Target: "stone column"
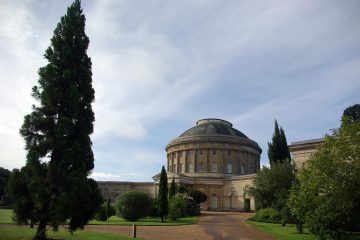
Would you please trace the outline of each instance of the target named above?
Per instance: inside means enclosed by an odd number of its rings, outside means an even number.
[[[206,171],[209,172],[211,171],[211,169],[209,157],[209,149],[207,149],[206,152],[206,157],[207,167]]]
[[[175,158],[176,164],[176,169],[177,167],[176,171],[178,175],[179,172],[179,168],[180,170],[179,165],[179,157],[177,152],[175,152],[176,156]]]
[[[193,151],[192,149],[194,156],[193,154],[194,166],[194,172],[197,172],[197,160],[196,156],[197,152],[195,148]]]

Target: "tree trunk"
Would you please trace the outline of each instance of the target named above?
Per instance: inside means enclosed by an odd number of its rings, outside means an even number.
[[[47,221],[45,220],[40,220],[40,222],[37,229],[36,233],[33,239],[34,240],[45,240],[47,239],[46,234],[46,229]]]
[[[296,226],[297,232],[298,234],[302,234],[303,232],[303,224],[300,222],[296,222]]]

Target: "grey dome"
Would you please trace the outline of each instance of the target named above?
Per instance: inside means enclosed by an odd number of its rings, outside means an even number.
[[[237,129],[233,128],[231,123],[224,120],[211,118],[209,119],[204,119],[197,121],[197,125],[189,129],[180,135],[179,137],[198,136],[206,136],[210,135],[212,136],[216,135],[229,136],[239,137],[248,139],[248,137]]]

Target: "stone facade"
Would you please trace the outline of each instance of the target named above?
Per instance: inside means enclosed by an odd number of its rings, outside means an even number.
[[[293,160],[297,169],[302,169],[306,167],[306,163],[317,150],[317,147],[323,143],[325,139],[321,138],[319,139],[315,139],[302,141],[292,142],[289,146],[290,152],[291,150],[292,158]]]
[[[207,210],[221,211],[226,210],[243,210],[245,198],[250,198],[251,205],[251,209],[254,209],[254,201],[244,193],[245,188],[251,185],[256,172],[260,169],[260,158],[261,150],[258,144],[239,131],[233,128],[231,123],[220,119],[204,119],[198,121],[194,127],[186,131],[177,138],[173,140],[166,146],[168,178],[170,182],[174,178],[177,184],[185,185],[188,188],[195,188],[203,192],[208,196],[208,200],[202,204],[202,209]],[[155,184],[155,192],[156,194],[160,174],[153,177]]]

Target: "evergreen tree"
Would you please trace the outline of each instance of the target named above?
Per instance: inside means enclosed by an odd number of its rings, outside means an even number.
[[[169,198],[172,198],[177,193],[176,184],[174,178],[173,178],[170,186],[169,193]]]
[[[162,166],[161,175],[160,173],[159,190],[158,195],[159,199],[158,200],[158,212],[162,222],[164,222],[164,218],[168,215],[168,184],[166,171],[164,167],[165,166]]]
[[[91,60],[87,55],[89,40],[85,33],[85,17],[82,12],[80,0],[76,0],[67,10],[67,14],[62,17],[55,30],[51,41],[51,45],[46,51],[44,56],[49,63],[44,67],[40,68],[38,86],[33,87],[32,96],[39,102],[39,106],[34,105],[30,114],[25,116],[20,132],[26,141],[27,159],[26,164],[20,172],[23,180],[13,181],[12,193],[17,194],[16,189],[21,187],[18,183],[24,183],[23,195],[18,196],[26,199],[26,201],[17,201],[14,208],[16,219],[20,222],[26,222],[30,220],[38,225],[34,239],[46,239],[46,231],[47,225],[51,225],[54,230],[58,229],[59,224],[69,221],[69,231],[72,232],[84,226],[93,216],[95,211],[102,202],[101,195],[94,180],[87,178],[94,166],[94,157],[92,152],[90,135],[93,131],[94,114],[91,105],[94,100],[95,93],[92,84]],[[25,210],[27,206],[32,206],[30,212]]]
[[[288,147],[286,138],[285,133],[281,126],[280,129],[276,120],[275,121],[275,127],[274,132],[271,143],[268,143],[268,156],[271,166],[275,163],[284,162],[290,162],[291,158],[290,151]]]

